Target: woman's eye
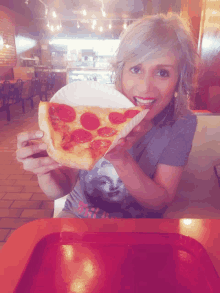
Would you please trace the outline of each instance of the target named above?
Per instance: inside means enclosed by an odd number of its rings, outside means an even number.
[[[166,70],[163,69],[158,71],[158,75],[160,75],[162,77],[169,77],[169,72]]]
[[[136,66],[130,69],[132,73],[137,74],[141,72],[141,68],[138,66]]]

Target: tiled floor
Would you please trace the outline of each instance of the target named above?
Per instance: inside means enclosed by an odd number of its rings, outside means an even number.
[[[26,101],[26,112],[24,115],[22,112],[21,104],[14,105],[10,107],[11,116],[11,120],[9,123],[6,119],[6,112],[0,112],[0,250],[13,231],[28,222],[41,218],[53,218],[53,201],[49,200],[41,190],[38,185],[37,178],[33,173],[24,170],[22,164],[16,160],[16,154],[17,134],[21,132],[40,129],[38,127],[38,105],[40,100],[37,95],[34,99],[34,109],[31,109],[30,105],[30,101]]]

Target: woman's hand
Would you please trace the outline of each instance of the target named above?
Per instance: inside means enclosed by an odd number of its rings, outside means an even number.
[[[27,132],[19,133],[17,137],[17,148],[16,155],[17,161],[18,161],[24,164],[23,165],[24,170],[32,172],[37,175],[42,175],[46,174],[52,170],[56,169],[60,167],[60,165],[51,158],[48,155],[46,150],[47,148],[46,144],[41,142],[40,140],[43,136],[43,132],[41,131],[30,131],[32,132]],[[37,133],[42,133],[41,137],[37,136]]]
[[[113,163],[115,162],[116,163],[120,161],[126,162],[130,156],[127,150],[131,148],[136,141],[140,138],[146,133],[146,129],[144,129],[142,125],[139,124],[139,125],[134,128],[126,137],[122,138],[119,140],[117,145],[109,152],[105,155],[105,158],[109,161]]]

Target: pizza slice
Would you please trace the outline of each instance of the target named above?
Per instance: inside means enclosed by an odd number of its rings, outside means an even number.
[[[99,159],[103,157],[111,148],[125,128],[132,128],[127,126],[135,116],[144,110],[140,107],[135,107],[127,109],[115,108],[103,108],[92,106],[68,106],[70,105],[48,102],[40,102],[39,107],[38,120],[40,129],[44,132],[44,141],[47,145],[47,149],[48,155],[61,164],[73,168],[91,170]]]

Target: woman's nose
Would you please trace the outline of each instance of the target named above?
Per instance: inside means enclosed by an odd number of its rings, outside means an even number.
[[[154,87],[154,83],[152,78],[148,77],[144,78],[139,80],[138,88],[141,93],[143,92],[144,93],[150,92],[152,91]]]

